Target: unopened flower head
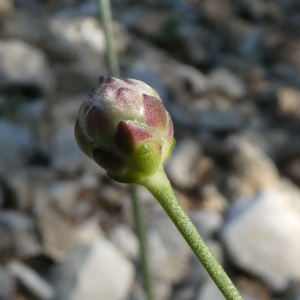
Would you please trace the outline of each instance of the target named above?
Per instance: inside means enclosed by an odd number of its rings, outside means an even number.
[[[83,152],[96,161],[99,165],[105,169],[110,177],[120,182],[131,182],[140,183],[144,178],[153,174],[160,169],[171,153],[173,149],[175,141],[173,137],[173,127],[171,117],[164,107],[158,94],[153,88],[141,81],[132,79],[119,79],[111,77],[100,77],[97,87],[92,90],[82,105],[79,111],[78,119],[75,125],[75,136],[78,145]]]

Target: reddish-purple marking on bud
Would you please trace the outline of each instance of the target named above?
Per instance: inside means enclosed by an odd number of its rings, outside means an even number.
[[[136,80],[131,79],[127,78],[122,78],[123,81],[129,84],[136,85]]]
[[[88,131],[90,135],[93,139],[98,140],[99,133],[104,136],[104,137],[108,135],[112,129],[113,125],[112,121],[98,105],[92,105],[88,111],[85,116],[85,122],[87,133]]]
[[[154,127],[163,128],[167,125],[167,114],[162,102],[154,97],[144,94],[143,93],[143,98],[145,111],[146,121],[147,125]]]
[[[113,77],[100,76],[98,80],[98,85],[100,85],[104,83],[107,84],[113,83],[115,80]]]
[[[99,148],[95,148],[92,152],[92,156],[96,163],[98,164],[105,169],[115,170],[119,170],[123,168],[125,164],[124,160],[119,156],[115,154]]]
[[[138,100],[140,99],[140,96],[138,92],[129,88],[126,88],[122,87],[118,89],[116,93],[116,97],[117,107],[123,110],[134,110],[138,104]]]
[[[151,138],[151,136],[145,129],[128,122],[124,121],[120,121],[122,122],[119,122],[116,136],[116,146],[121,150],[130,153],[134,151],[137,147],[140,144]]]

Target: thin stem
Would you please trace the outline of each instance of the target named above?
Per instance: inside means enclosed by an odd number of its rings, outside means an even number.
[[[160,203],[178,229],[200,261],[224,296],[228,300],[243,300],[243,299],[222,267],[216,259],[183,209],[177,199],[164,170],[161,170],[151,177],[145,179],[141,184],[145,186]]]
[[[135,184],[130,184],[130,192],[133,208],[133,216],[134,214],[136,232],[138,237],[140,248],[141,264],[142,268],[144,285],[146,292],[148,300],[154,300],[154,295],[152,285],[151,274],[149,270],[146,233],[144,222],[142,216],[137,197],[136,188]],[[111,75],[115,77],[120,77],[120,73],[118,60],[114,37],[112,17],[110,5],[110,0],[99,0],[100,7],[101,9],[103,22],[107,48],[106,50],[109,68]]]
[[[101,8],[103,22],[107,48],[106,50],[109,67],[111,75],[115,77],[120,77],[120,73],[117,55],[115,42],[114,38],[113,27],[112,16],[111,11],[110,4],[109,0],[99,0],[99,4]]]
[[[155,300],[154,293],[152,287],[152,282],[151,273],[149,268],[148,257],[148,250],[147,243],[145,226],[140,206],[138,202],[136,190],[136,186],[132,183],[130,186],[130,193],[132,198],[133,212],[134,216],[136,233],[138,237],[140,249],[140,255],[143,277],[144,285],[148,300]]]

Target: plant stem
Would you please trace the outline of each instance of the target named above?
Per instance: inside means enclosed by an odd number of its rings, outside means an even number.
[[[136,189],[136,185],[132,184],[130,186],[130,193],[132,202],[136,233],[138,237],[140,249],[141,264],[143,276],[144,286],[147,296],[147,300],[154,300],[154,294],[152,286],[151,274],[149,269],[147,247],[147,243],[145,227],[143,219],[138,201]],[[110,5],[110,0],[99,0],[100,7],[101,9],[103,22],[107,48],[106,50],[108,62],[109,70],[112,76],[116,77],[120,77],[120,73],[118,60],[114,37],[112,17]]]
[[[109,0],[99,0],[99,4],[101,8],[103,22],[107,48],[106,50],[109,67],[111,75],[115,77],[120,77],[120,73],[117,55],[114,37],[113,28],[112,16],[111,11],[110,4]]]
[[[140,184],[144,185],[153,195],[157,199],[171,219],[200,261],[224,296],[228,300],[243,300],[243,299],[222,267],[216,259],[183,209],[177,199],[166,175],[163,169],[152,176],[144,179]]]
[[[134,184],[130,184],[130,193],[132,198],[133,212],[134,216],[136,233],[138,237],[140,249],[140,257],[142,269],[144,286],[147,296],[147,300],[155,300],[154,295],[152,287],[152,282],[151,273],[149,269],[148,258],[148,250],[147,243],[145,226],[140,206],[137,200],[136,186]]]

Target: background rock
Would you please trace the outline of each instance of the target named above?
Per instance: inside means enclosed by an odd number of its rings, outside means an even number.
[[[202,209],[204,210],[194,210],[190,212],[189,216],[197,229],[201,235],[204,239],[209,239],[219,230],[223,223],[222,216],[218,213],[214,211],[208,210]]]
[[[175,151],[172,155],[170,159],[167,163],[166,169],[170,178],[174,184],[182,188],[187,188],[191,187],[195,184],[197,179],[196,171],[198,160],[199,162],[201,148],[199,144],[192,140],[183,140],[178,143]]]
[[[107,299],[118,300],[125,299],[129,293],[133,280],[134,271],[131,263],[124,258],[115,247],[103,239],[101,240],[94,240],[93,242],[85,244],[76,248],[69,254],[61,265],[57,269],[54,276],[54,285],[57,290],[56,299],[99,299]],[[105,274],[100,281],[98,275]]]
[[[52,286],[44,280],[35,272],[29,268],[22,264],[17,262],[12,262],[8,267],[11,273],[16,279],[20,284],[30,294],[34,297],[38,299],[44,300],[53,299],[54,295],[54,290]]]
[[[242,80],[237,76],[229,71],[225,69],[216,69],[210,74],[210,78],[214,87],[220,89],[229,96],[233,98],[240,98],[246,95],[246,88]]]
[[[155,215],[155,222],[152,223],[152,229],[149,233],[149,247],[151,266],[155,276],[159,279],[169,281],[170,283],[175,282],[173,283],[179,282],[184,277],[187,270],[187,264],[189,259],[190,251],[185,241],[177,231],[175,227],[163,212]]]
[[[37,237],[35,225],[32,219],[28,216],[24,214],[18,212],[12,211],[0,211],[0,229],[2,237],[1,248],[1,252],[7,253],[7,255],[11,256],[15,255],[16,257],[23,258],[41,253],[41,246],[39,242]]]
[[[74,135],[74,130],[72,125],[66,125],[66,126],[59,128],[53,137],[53,147],[51,150],[52,162],[55,168],[58,170],[70,173],[73,173],[84,166],[85,162],[87,159],[77,146]]]
[[[136,260],[139,256],[139,243],[136,236],[135,235],[131,230],[130,228],[124,225],[120,225],[118,226],[117,226],[111,230],[109,236],[109,240],[116,246],[120,249],[125,256],[132,260]]]
[[[8,300],[12,299],[15,289],[15,281],[13,277],[7,268],[0,268],[0,298],[4,300]]]
[[[14,124],[3,120],[0,123],[0,141],[1,145],[0,154],[0,171],[1,175],[5,175],[13,170],[17,170],[22,168],[33,152],[35,148],[34,142],[34,138],[29,130],[20,126]]]
[[[44,93],[52,88],[53,88],[53,80],[47,59],[43,51],[22,41],[13,39],[0,42],[0,50],[1,64],[0,68],[2,80],[0,88],[7,88],[16,85],[22,86],[23,85],[32,86]]]
[[[241,196],[252,195],[261,190],[270,187],[272,187],[278,183],[278,172],[274,164],[260,148],[255,146],[245,139],[237,137],[228,140],[228,146],[229,150],[232,154],[232,163],[234,170],[233,174],[228,179],[228,185],[232,198],[235,199]]]
[[[266,189],[255,195],[247,199],[243,199],[231,208],[227,219],[221,232],[223,240],[227,248],[232,259],[236,264],[254,274],[259,276],[276,291],[284,290],[288,287],[289,279],[299,280],[300,275],[297,261],[300,245],[294,237],[300,231],[299,212],[299,199],[300,195],[299,190],[289,183],[284,182],[280,182],[277,187],[270,189]],[[287,251],[282,252],[278,245],[282,245],[286,247]]]
[[[212,280],[207,281],[204,285],[203,285],[198,296],[197,300],[208,300],[210,299],[223,300],[225,299],[221,292],[218,289],[215,284]]]

